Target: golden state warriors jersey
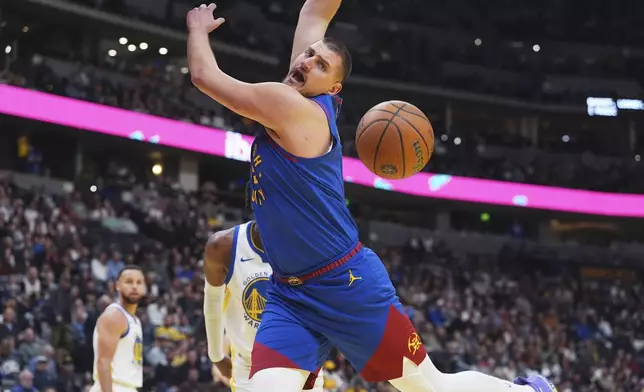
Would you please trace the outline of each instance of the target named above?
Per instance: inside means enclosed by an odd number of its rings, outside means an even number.
[[[112,303],[105,309],[116,308],[124,314],[127,319],[128,325],[127,331],[122,335],[119,341],[111,364],[112,372],[112,379],[114,384],[122,387],[133,388],[140,388],[143,384],[143,336],[141,322],[137,317],[133,316],[117,303]],[[98,343],[98,332],[96,326],[93,335],[93,345],[95,354],[93,375],[95,383],[98,383],[97,361]]]
[[[226,291],[224,303],[224,313],[226,334],[230,340],[234,363],[241,359],[243,363],[250,365],[250,358],[256,333],[260,323],[262,314],[267,301],[266,295],[272,270],[268,263],[264,262],[262,258],[262,251],[252,242],[251,233],[251,226],[255,222],[249,222],[238,226],[234,229],[232,258],[226,280]]]

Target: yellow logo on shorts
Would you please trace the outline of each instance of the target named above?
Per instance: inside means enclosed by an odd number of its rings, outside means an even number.
[[[260,277],[251,281],[245,288],[242,294],[242,303],[246,314],[249,319],[256,322],[260,322],[262,314],[266,305],[266,294],[269,282],[269,277]]]
[[[409,338],[408,341],[408,348],[409,352],[413,355],[417,354],[416,353],[420,348],[422,344],[421,340],[419,336],[415,331]]]
[[[354,282],[358,280],[362,280],[362,277],[358,276],[359,277],[354,276],[354,273],[353,275],[352,270],[349,270],[349,286],[351,286]]]

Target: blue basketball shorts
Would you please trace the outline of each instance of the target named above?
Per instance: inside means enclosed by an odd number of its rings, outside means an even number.
[[[358,244],[349,260],[330,270],[326,269],[321,275],[306,280],[293,277],[288,279],[272,277],[268,292],[268,299],[256,337],[252,355],[251,376],[261,370],[269,368],[295,368],[317,373],[334,345],[339,349],[366,381],[373,382],[391,380],[402,376],[403,357],[419,364],[426,358],[426,351],[411,322],[404,312],[383,263],[373,251]]]

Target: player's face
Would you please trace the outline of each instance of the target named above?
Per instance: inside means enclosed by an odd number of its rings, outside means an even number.
[[[294,61],[284,83],[294,87],[303,95],[309,97],[327,93],[335,95],[341,90],[342,86],[341,82],[342,74],[342,61],[340,56],[328,48],[321,40],[312,45],[304,52],[299,55]]]
[[[122,273],[120,278],[116,284],[116,288],[121,298],[128,304],[138,304],[141,299],[146,293],[147,288],[146,285],[145,278],[142,272],[137,270],[127,270]]]

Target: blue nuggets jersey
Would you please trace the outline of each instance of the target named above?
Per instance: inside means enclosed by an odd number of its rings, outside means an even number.
[[[267,260],[279,275],[302,275],[316,270],[341,256],[357,244],[358,230],[345,202],[342,168],[342,150],[336,123],[336,98],[330,95],[322,95],[311,98],[325,110],[334,145],[327,154],[316,158],[301,158],[290,154],[273,141],[265,131],[256,137],[251,150],[250,198]]]

